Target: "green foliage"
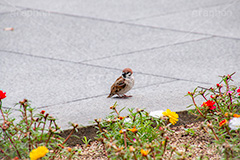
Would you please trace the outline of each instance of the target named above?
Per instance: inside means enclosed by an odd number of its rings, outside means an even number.
[[[60,127],[56,123],[56,119],[49,115],[48,112],[46,115],[44,110],[39,113],[34,115],[34,110],[31,106],[28,100],[24,99],[24,100],[15,105],[19,107],[20,117],[20,121],[18,121],[14,118],[11,117],[11,110],[2,110],[2,100],[0,100],[0,110],[2,118],[0,120],[0,152],[1,158],[10,159],[18,157],[20,159],[24,159],[29,158],[29,153],[34,149],[40,146],[46,146],[51,152],[47,153],[44,159],[54,159],[57,155],[60,156],[68,154],[72,157],[72,154],[69,154],[69,151],[65,149],[66,147],[65,142],[68,140],[59,136],[60,131]],[[75,123],[73,127],[74,129],[78,126]]]
[[[187,151],[190,146],[185,146],[186,150],[183,152],[177,152],[176,147],[172,147],[169,143],[169,138],[164,133],[169,132],[169,128],[170,124],[166,125],[168,119],[167,117],[157,118],[149,116],[149,113],[141,109],[128,109],[129,115],[124,117],[120,116],[122,109],[118,112],[116,102],[113,106],[109,108],[113,110],[113,112],[103,120],[101,119],[94,119],[97,124],[98,132],[98,140],[104,144],[106,154],[108,158],[115,159],[167,159],[166,157],[170,158],[180,159],[188,156]]]
[[[194,136],[196,131],[191,128],[185,128],[185,131],[186,133],[191,135]]]
[[[188,95],[192,98],[193,104],[196,109],[190,112],[193,114],[205,119],[205,126],[202,127],[205,131],[212,135],[215,139],[215,142],[218,146],[218,151],[224,159],[240,159],[240,117],[239,113],[240,101],[240,88],[235,87],[237,86],[230,85],[231,80],[234,73],[226,76],[222,76],[222,79],[219,84],[216,84],[216,87],[212,87],[208,88],[198,87],[192,92],[188,92]],[[197,104],[195,98],[201,96],[205,102],[201,106]],[[231,127],[231,123],[236,126],[239,127]],[[233,119],[235,122],[233,124]]]
[[[82,140],[83,143],[87,146],[88,146],[91,140],[92,139],[87,139],[87,137],[85,135]]]

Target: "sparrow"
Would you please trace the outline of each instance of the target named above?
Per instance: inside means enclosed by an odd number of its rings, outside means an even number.
[[[125,68],[122,72],[122,74],[114,83],[111,87],[111,91],[107,98],[109,98],[116,94],[117,94],[119,98],[131,97],[133,96],[128,96],[124,94],[129,91],[134,85],[134,77],[132,75],[133,73],[131,69],[129,68]]]

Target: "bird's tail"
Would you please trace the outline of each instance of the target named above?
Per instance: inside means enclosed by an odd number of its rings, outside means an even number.
[[[107,98],[111,98],[114,94],[110,93]]]

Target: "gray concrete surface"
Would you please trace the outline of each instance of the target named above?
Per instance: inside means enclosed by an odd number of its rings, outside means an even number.
[[[32,106],[37,108],[37,112],[44,109],[58,119],[58,123],[64,129],[68,128],[69,121],[88,126],[95,118],[103,118],[110,112],[109,107],[117,101],[120,107],[137,108],[144,108],[149,111],[170,109],[176,111],[186,110],[186,108],[191,102],[190,98],[183,95],[199,86],[207,87],[215,84],[221,79],[217,76],[237,72],[234,77],[236,85],[240,85],[240,26],[240,0],[175,0],[171,1],[165,0],[125,1],[93,0],[84,1],[76,0],[48,0],[41,1],[19,0],[0,0],[0,89],[7,92],[7,98],[3,100],[4,108],[12,108],[15,103],[24,98],[32,100]],[[117,77],[121,75],[121,70],[127,66],[133,69],[135,80],[135,87],[128,93],[134,97],[126,99],[113,98],[107,99],[110,87]],[[13,27],[14,31],[4,31],[8,27]],[[17,116],[15,110],[12,115]]]

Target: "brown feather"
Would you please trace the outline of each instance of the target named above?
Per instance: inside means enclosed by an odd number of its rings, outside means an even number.
[[[127,85],[123,82],[126,80],[122,78],[122,77],[121,75],[114,83],[111,87],[111,91],[108,97],[106,98],[110,98],[111,97],[121,90]]]

